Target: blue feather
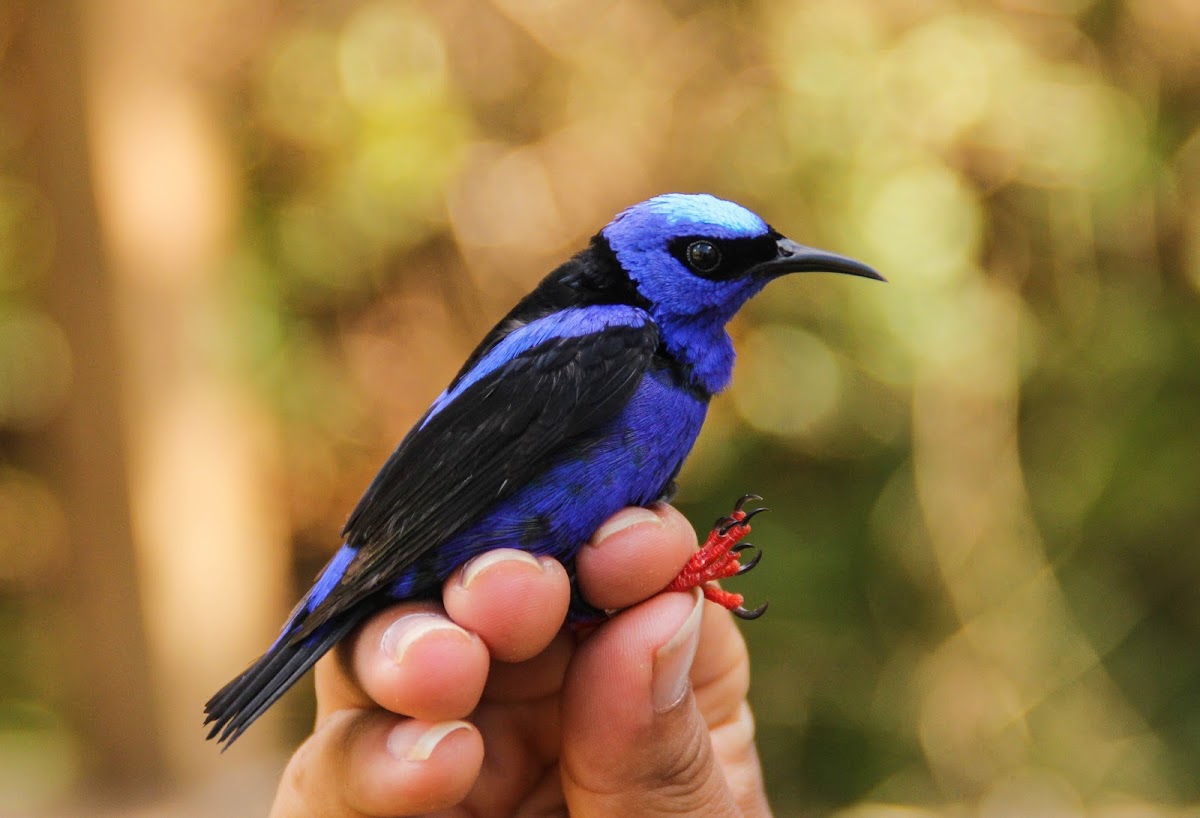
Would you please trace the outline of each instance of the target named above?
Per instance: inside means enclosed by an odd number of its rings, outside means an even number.
[[[622,211],[604,231],[611,236],[622,233],[644,244],[656,244],[665,236],[698,234],[727,239],[750,237],[766,234],[770,228],[758,215],[735,203],[707,194],[688,194],[670,193],[655,197]]]
[[[319,605],[342,578],[346,570],[354,556],[355,550],[347,546],[343,545],[335,554],[327,564],[306,596],[304,602],[304,608],[310,611]]]
[[[632,306],[615,304],[566,309],[536,320],[510,332],[451,387],[437,397],[420,425],[424,425],[463,392],[483,378],[525,352],[558,338],[569,338],[592,334],[618,326],[640,326],[649,322],[649,316],[642,310]]]

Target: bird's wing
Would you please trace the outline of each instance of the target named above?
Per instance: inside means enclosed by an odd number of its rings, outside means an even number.
[[[323,598],[315,603],[291,639],[303,639],[325,623],[388,586],[407,568],[470,523],[489,507],[541,473],[555,452],[580,434],[607,421],[628,403],[648,367],[659,340],[656,326],[644,310],[624,305],[598,305],[561,311],[512,331],[436,401],[426,415],[390,456],[350,516],[343,532],[348,547],[356,552]]]

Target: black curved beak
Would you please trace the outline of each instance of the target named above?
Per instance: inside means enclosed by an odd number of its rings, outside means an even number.
[[[771,278],[790,273],[805,272],[831,272],[858,276],[887,282],[883,276],[868,265],[853,259],[833,253],[802,245],[787,238],[781,237],[777,240],[778,255],[773,259],[756,265],[751,271],[752,276]]]

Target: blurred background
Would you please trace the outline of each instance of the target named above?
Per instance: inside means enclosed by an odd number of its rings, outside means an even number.
[[[768,566],[737,583],[752,601],[771,600],[771,614],[745,629],[754,657],[753,693],[766,776],[778,815],[862,817],[1200,816],[1200,83],[1200,5],[1191,0],[744,0],[293,0],[82,0],[0,3],[0,816],[219,816],[264,814],[284,759],[310,726],[311,687],[296,692],[225,756],[202,740],[201,703],[268,643],[290,605],[335,547],[341,523],[379,464],[499,315],[623,207],[663,190],[709,191],[751,206],[788,236],[863,259],[889,276],[888,286],[833,276],[799,276],[776,283],[730,327],[741,353],[733,390],[715,402],[677,503],[701,529],[750,489],[776,510],[754,526]]]

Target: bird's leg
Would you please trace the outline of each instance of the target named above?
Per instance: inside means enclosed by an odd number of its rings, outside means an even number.
[[[758,495],[746,495],[739,499],[730,515],[717,520],[701,548],[693,556],[677,576],[667,587],[667,591],[684,591],[701,586],[706,598],[744,619],[755,619],[767,610],[766,604],[750,610],[744,608],[742,595],[728,592],[707,583],[745,573],[757,565],[761,557],[761,551],[743,565],[739,560],[740,553],[752,545],[741,541],[750,530],[750,519],[768,509],[760,508],[747,512],[742,509],[749,500],[762,500]]]

